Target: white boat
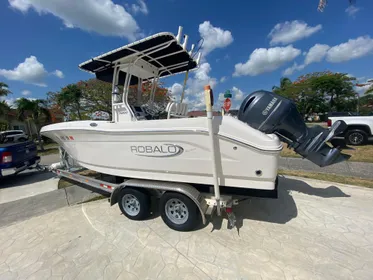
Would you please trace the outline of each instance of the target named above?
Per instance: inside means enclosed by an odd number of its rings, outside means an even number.
[[[152,119],[152,100],[154,100],[154,87],[149,102],[144,106],[128,105],[128,94],[131,85],[138,85],[139,90],[143,81],[152,80],[154,85],[161,77],[192,71],[198,67],[200,56],[187,48],[187,34],[182,42],[181,27],[179,31],[176,36],[170,33],[160,33],[104,54],[80,64],[79,67],[96,75],[97,79],[113,83],[112,121],[93,120],[64,122],[45,126],[41,129],[41,134],[54,140],[81,166],[102,173],[128,178],[182,182],[193,184],[212,185],[212,177],[216,177],[219,186],[249,189],[274,190],[276,186],[279,156],[283,146],[280,139],[292,144],[296,151],[318,164],[324,166],[344,159],[336,148],[325,147],[324,141],[327,137],[325,130],[319,130],[313,134],[308,133],[302,120],[293,120],[293,128],[298,130],[293,133],[292,126],[272,125],[273,118],[277,113],[276,121],[284,120],[292,104],[271,93],[259,92],[247,97],[240,109],[238,118],[225,115],[212,117],[213,144],[208,124],[211,116],[192,118],[187,118],[187,103],[170,102],[166,109],[168,114],[166,119]],[[124,85],[124,93],[119,93],[117,84]],[[267,130],[269,123],[274,131]],[[292,133],[298,137],[292,139]]]

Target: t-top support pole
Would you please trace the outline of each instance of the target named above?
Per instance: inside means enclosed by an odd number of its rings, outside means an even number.
[[[213,93],[209,84],[204,87],[205,98],[207,117],[209,136],[211,151],[213,174],[214,194],[217,205],[217,213],[219,217],[221,215],[220,202],[220,189],[218,180],[217,165],[217,157],[216,159],[217,150],[216,143],[214,138],[213,123],[212,125],[213,114],[212,110],[213,102]]]

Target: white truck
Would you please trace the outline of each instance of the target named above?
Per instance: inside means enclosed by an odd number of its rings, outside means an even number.
[[[327,124],[329,128],[333,125],[333,123],[339,120],[343,120],[349,127],[341,134],[335,137],[337,139],[344,139],[347,145],[363,145],[367,144],[369,140],[373,140],[373,116],[332,116],[328,118]]]

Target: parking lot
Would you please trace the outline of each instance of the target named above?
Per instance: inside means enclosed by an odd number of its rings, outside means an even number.
[[[366,188],[343,186],[336,186],[311,180],[303,181],[292,178],[280,178],[280,196],[278,200],[266,199],[253,199],[237,207],[238,229],[227,229],[227,221],[216,218],[212,219],[208,225],[193,232],[182,233],[170,230],[156,214],[153,218],[143,222],[130,221],[123,216],[117,206],[110,207],[106,199],[63,208],[16,222],[7,221],[1,225],[0,236],[0,279],[219,279],[372,279],[373,271],[373,208],[372,204],[373,192]]]

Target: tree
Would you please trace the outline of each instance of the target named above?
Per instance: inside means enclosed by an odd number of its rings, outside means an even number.
[[[12,92],[9,89],[8,85],[6,83],[0,82],[0,96],[6,96]]]
[[[48,92],[48,101],[51,106],[57,106],[70,116],[70,119],[90,119],[92,114],[97,111],[102,111],[112,115],[112,84],[96,79],[90,79],[85,81],[79,81],[78,83],[70,85],[64,88],[59,92]],[[162,83],[158,83],[156,88],[154,102],[158,108],[165,108],[170,99],[170,97],[168,89],[164,87]],[[148,102],[152,86],[152,82],[149,81],[142,84],[142,93],[141,98],[144,103]],[[137,84],[130,87],[128,98],[129,105],[135,105],[137,97]],[[123,86],[119,86],[120,92],[123,92]]]
[[[0,115],[5,115],[9,112],[11,108],[10,107],[7,103],[6,101],[0,101]]]
[[[46,106],[46,101],[41,99],[31,100],[25,98],[21,98],[16,100],[17,111],[18,113],[18,117],[22,122],[28,118],[32,119],[36,126],[39,145],[41,150],[44,151],[44,149],[40,133],[41,125],[50,121],[51,118],[50,113]]]
[[[334,111],[342,111],[347,109],[351,109],[351,104],[356,107],[356,93],[354,89],[354,82],[357,78],[350,77],[345,73],[335,73],[328,71],[316,72],[300,76],[294,83],[299,90],[308,108],[310,107],[324,110]]]
[[[0,101],[0,116],[4,116],[4,120],[1,120],[0,118],[0,131],[4,131],[8,129],[9,125],[8,120],[8,115],[7,113],[11,110],[10,106],[5,102],[7,101]]]
[[[60,90],[62,91],[60,93],[57,97],[57,102],[65,112],[67,110],[71,112],[76,112],[77,115],[79,120],[82,120],[81,107],[81,100],[83,96],[83,94],[82,90],[78,85],[74,84],[70,84]]]
[[[280,95],[284,92],[285,92],[288,87],[292,85],[292,81],[289,78],[283,77],[280,80],[280,86],[274,86],[272,87],[272,91]]]
[[[315,72],[300,76],[292,84],[289,79],[283,78],[281,79],[279,87],[273,87],[274,92],[295,102],[299,111],[303,114],[315,113],[324,113],[331,110],[342,111],[346,110],[350,111],[355,109],[357,104],[356,93],[354,90],[354,82],[357,78],[351,77],[343,73],[333,73],[329,71],[325,71],[323,72]]]

